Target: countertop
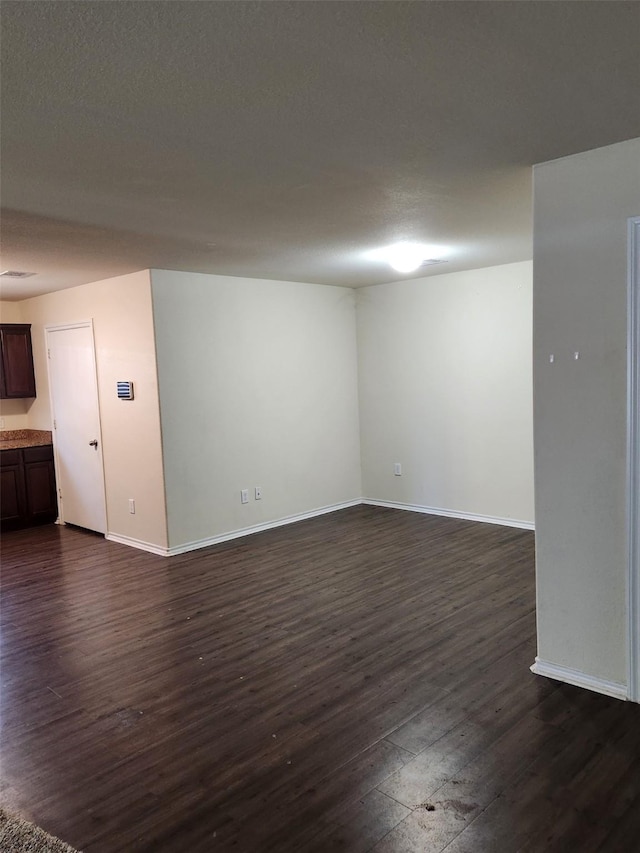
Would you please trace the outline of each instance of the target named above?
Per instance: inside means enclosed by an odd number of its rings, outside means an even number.
[[[52,435],[51,431],[41,430],[23,429],[21,430],[0,430],[0,450],[14,449],[39,446],[52,444]]]

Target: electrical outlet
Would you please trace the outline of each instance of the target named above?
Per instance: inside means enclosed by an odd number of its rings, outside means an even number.
[[[401,476],[402,474],[402,468],[401,463],[397,462],[393,465],[394,470],[393,472],[395,476]]]
[[[241,503],[243,504],[247,504],[249,500],[248,491],[248,489],[242,489],[241,492]]]
[[[262,496],[262,491],[261,487],[257,486],[255,488],[255,500],[261,500]]]
[[[135,514],[135,500],[133,499],[129,499],[129,513],[131,514]]]

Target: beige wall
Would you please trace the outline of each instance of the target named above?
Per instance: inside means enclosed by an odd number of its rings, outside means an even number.
[[[531,336],[532,264],[525,262],[460,273],[446,274],[357,290],[357,298],[363,491],[366,498],[516,522],[533,523],[533,482]],[[394,476],[393,463],[402,463],[402,477]]]
[[[21,323],[26,322],[23,318],[22,302],[8,301],[4,300],[0,302],[0,322],[5,323]]]
[[[153,270],[151,274],[156,333],[170,545],[176,547],[357,499],[361,496],[354,291],[345,288]],[[249,504],[241,505],[240,490],[249,489]],[[254,500],[254,486],[262,486],[263,500]]]
[[[29,424],[28,415],[32,400],[14,399],[16,400],[0,400],[0,429],[12,430],[28,428]],[[22,306],[21,302],[0,301],[0,323],[20,323],[27,322],[23,317]]]
[[[627,218],[640,214],[640,139],[630,141],[537,166],[534,175],[534,380],[536,523],[539,657],[544,661],[573,669],[593,678],[620,683],[626,683],[626,350]]]
[[[45,347],[45,326],[93,319],[94,327],[107,503],[108,533],[165,548],[167,543],[155,350],[149,272],[145,271],[32,298],[21,303],[24,322],[31,322],[38,397],[29,410],[29,428],[51,429],[51,422]],[[116,398],[116,380],[134,380],[135,400],[127,404]],[[128,498],[136,500],[136,515],[128,512]]]

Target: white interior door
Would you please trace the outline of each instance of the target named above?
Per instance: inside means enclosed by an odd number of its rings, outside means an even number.
[[[102,533],[107,531],[103,463],[93,330],[92,324],[88,322],[60,327],[50,327],[46,329],[51,406],[54,425],[53,435],[60,503],[60,520]]]

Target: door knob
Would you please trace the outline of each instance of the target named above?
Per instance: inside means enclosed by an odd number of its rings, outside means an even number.
[[[89,446],[91,446],[97,449],[98,443],[99,442],[95,439],[89,442]]]

